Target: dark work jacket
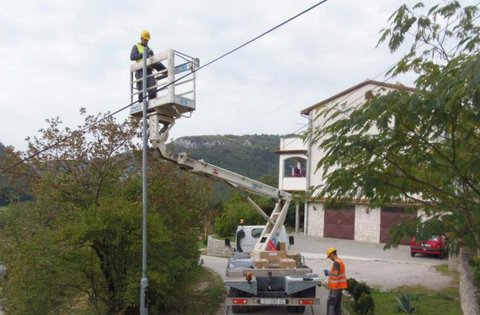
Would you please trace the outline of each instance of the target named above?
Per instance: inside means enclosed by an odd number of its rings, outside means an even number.
[[[140,54],[136,45],[133,45],[130,56],[130,60],[135,61],[136,61],[143,58],[143,54]],[[161,63],[157,63],[157,64],[152,65],[147,68],[147,75],[152,74],[153,68],[154,70],[161,71],[167,68]],[[142,76],[143,70],[141,69],[135,72],[137,78],[139,78]],[[148,53],[148,57],[152,57],[154,54],[153,49],[152,51],[149,47]],[[144,46],[147,47],[149,46]]]

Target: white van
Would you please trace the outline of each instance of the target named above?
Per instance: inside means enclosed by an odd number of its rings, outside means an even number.
[[[241,225],[237,227],[235,241],[236,239],[236,251],[240,252],[249,253],[253,250],[261,235],[265,226],[261,225]],[[272,236],[272,240],[275,246],[276,246],[278,242],[285,242],[287,250],[293,243],[293,237],[288,237],[286,230],[284,226],[283,226]]]

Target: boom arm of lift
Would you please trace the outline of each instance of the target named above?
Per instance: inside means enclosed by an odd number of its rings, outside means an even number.
[[[156,112],[149,114],[150,137],[150,141],[152,145],[159,153],[162,158],[177,165],[182,169],[197,174],[209,177],[225,182],[233,187],[243,191],[270,198],[276,200],[276,206],[269,217],[251,198],[247,197],[247,199],[259,214],[266,219],[267,224],[253,251],[257,252],[266,250],[269,242],[275,234],[283,225],[291,199],[291,194],[287,192],[225,169],[203,161],[194,159],[190,157],[185,153],[174,154],[168,151],[166,147],[166,142],[169,130],[173,127],[175,120],[167,118]]]
[[[168,133],[175,123],[176,119],[183,117],[195,110],[196,89],[195,78],[195,73],[199,66],[199,60],[171,49],[148,58],[147,63],[150,66],[160,62],[166,67],[166,74],[162,72],[157,78],[157,72],[150,75],[156,78],[154,86],[147,88],[157,90],[157,97],[147,101],[147,108],[149,124],[149,139],[152,145],[160,153],[160,157],[175,164],[182,169],[190,171],[196,174],[203,175],[225,182],[234,187],[245,192],[249,192],[275,200],[276,204],[272,213],[269,217],[252,199],[247,196],[248,200],[267,222],[266,226],[253,251],[257,252],[266,250],[269,242],[284,222],[292,196],[286,192],[214,165],[189,157],[185,153],[175,154],[168,152],[166,148],[166,142],[168,138]],[[143,106],[141,102],[133,102],[134,98],[141,93],[138,86],[142,79],[137,79],[134,75],[142,66],[142,62],[136,62],[130,66],[130,97],[133,104],[129,111],[132,116],[143,117]],[[189,79],[182,73],[191,71]]]

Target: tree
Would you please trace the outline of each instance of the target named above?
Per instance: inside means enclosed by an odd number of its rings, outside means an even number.
[[[8,192],[8,188],[5,177],[4,176],[0,176],[0,207],[8,204],[8,195],[7,197]],[[5,153],[5,146],[0,141],[0,161],[4,159]]]
[[[237,226],[239,225],[240,219],[244,219],[246,225],[260,225],[265,224],[265,221],[261,215],[257,213],[252,206],[248,203],[243,194],[236,192],[229,200],[225,202],[223,214],[215,219],[215,232],[221,236],[230,236],[235,234]],[[259,196],[256,201],[264,201]]]
[[[480,250],[480,164],[478,160],[480,153],[480,60],[479,56],[480,28],[475,22],[479,11],[475,6],[461,7],[457,0],[432,6],[424,15],[417,13],[424,9],[420,2],[411,9],[404,4],[390,18],[391,26],[383,30],[379,43],[387,41],[391,52],[396,51],[407,41],[408,35],[413,33],[413,42],[408,53],[388,72],[392,76],[412,72],[416,74],[415,91],[399,90],[383,95],[378,94],[357,107],[344,108],[341,104],[323,109],[318,115],[328,118],[326,123],[313,131],[313,141],[327,152],[316,168],[323,170],[326,183],[320,190],[319,196],[338,202],[364,197],[369,199],[372,206],[381,206],[399,202],[409,202],[410,206],[423,209],[429,219],[423,223],[418,220],[413,224],[404,224],[396,229],[391,245],[396,245],[402,237],[418,233],[424,238],[442,232],[450,232],[452,244],[461,243],[473,249]]]
[[[20,158],[20,153],[16,152],[12,146],[5,147],[0,142],[0,168],[4,170],[13,165],[17,165],[16,167],[11,169],[11,171],[0,174],[0,206],[8,205],[10,202],[31,200],[32,198],[29,184],[31,173],[27,165],[22,165]]]
[[[137,146],[138,122],[133,120],[118,123],[107,115],[87,115],[82,111],[86,122],[76,131],[61,128],[61,122],[58,118],[47,121],[49,126],[39,131],[41,135],[30,140],[27,155],[39,153],[39,149],[57,144],[53,149],[39,154],[28,163],[14,169],[15,175],[21,175],[23,171],[28,172],[28,186],[34,197],[33,202],[16,202],[0,213],[1,253],[9,275],[2,283],[2,293],[6,298],[5,307],[12,314],[47,314],[70,313],[74,310],[98,314],[134,313],[138,308],[139,285],[141,273],[142,182],[140,171],[140,156]],[[197,179],[149,156],[148,276],[150,281],[149,291],[151,313],[160,313],[183,305],[185,291],[190,287],[190,276],[196,272],[199,253],[196,247],[197,236],[192,231],[198,224],[202,211],[208,208],[209,186],[204,179]],[[20,152],[8,151],[8,161],[16,161],[23,156]]]

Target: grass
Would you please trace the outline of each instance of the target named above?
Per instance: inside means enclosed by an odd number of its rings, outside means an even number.
[[[460,306],[458,288],[454,287],[447,288],[439,291],[435,291],[422,287],[403,287],[388,291],[382,291],[375,289],[371,292],[375,303],[375,314],[394,315],[400,314],[397,307],[398,303],[395,299],[395,296],[402,293],[408,293],[416,297],[416,314],[420,315],[425,314],[462,315],[462,312]]]
[[[436,271],[446,276],[448,276],[452,277],[452,280],[454,283],[458,283],[459,279],[459,273],[457,272],[453,272],[449,271],[448,266],[448,264],[443,264],[441,265],[435,265],[434,267]]]
[[[372,295],[375,305],[375,314],[390,315],[406,314],[400,312],[395,297],[404,293],[409,294],[415,297],[415,302],[416,310],[414,314],[421,315],[439,314],[446,315],[462,315],[459,298],[459,292],[458,288],[459,280],[459,274],[456,272],[449,272],[447,264],[435,266],[435,268],[438,272],[452,278],[452,286],[437,291],[420,286],[406,286],[387,291],[374,288],[372,290]],[[355,314],[351,309],[350,305],[344,305],[350,314]]]
[[[197,243],[197,247],[199,250],[203,250],[203,249],[207,248],[207,246],[203,240],[202,241],[198,241]]]

